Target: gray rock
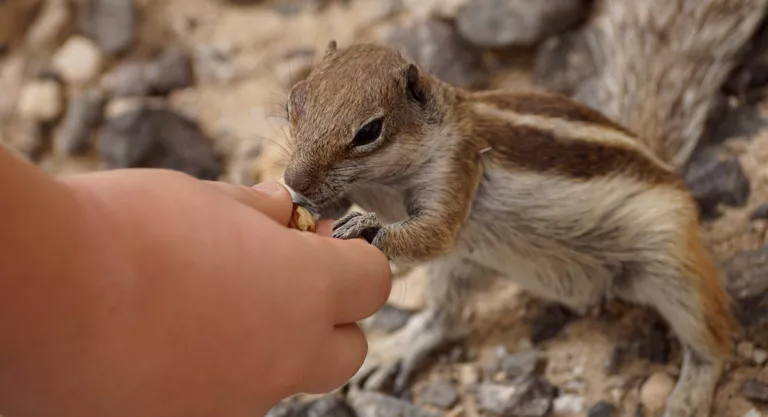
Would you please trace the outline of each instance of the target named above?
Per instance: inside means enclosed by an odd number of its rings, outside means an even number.
[[[504,416],[529,417],[543,417],[548,414],[552,406],[555,389],[546,379],[538,377],[530,377],[514,385],[503,385],[487,382],[480,384],[477,390],[478,405],[482,410]]]
[[[166,95],[174,90],[189,87],[194,83],[194,75],[191,59],[184,49],[177,47],[169,47],[151,62],[128,61],[117,66],[103,76],[101,83],[102,87],[113,97],[153,95]]]
[[[460,10],[456,19],[458,29],[462,36],[470,42],[478,46],[491,48],[513,46],[530,46],[552,35],[559,33],[576,25],[585,17],[586,9],[583,0],[473,0]]]
[[[77,0],[78,24],[81,31],[99,45],[102,51],[110,55],[115,55],[126,51],[134,41],[136,12],[133,0]]]
[[[90,142],[92,132],[98,125],[101,120],[102,116],[104,101],[103,95],[99,90],[93,89],[81,94],[70,98],[66,113],[53,139],[54,152],[64,155],[74,155],[79,154],[87,150]]]
[[[370,391],[353,390],[348,393],[347,399],[349,403],[356,411],[360,417],[438,417],[439,414],[429,412],[411,403],[378,393]]]
[[[615,417],[618,411],[614,405],[608,402],[604,401],[600,401],[591,408],[588,413],[588,417]]]
[[[764,203],[754,209],[750,215],[750,220],[767,219],[768,219],[768,203]]]
[[[726,279],[726,287],[733,301],[734,313],[744,329],[747,338],[752,341],[758,346],[768,347],[768,282],[765,278],[768,274],[768,244],[753,250],[740,252],[721,263],[720,267],[723,271]]]
[[[440,379],[427,384],[421,393],[420,398],[423,403],[444,409],[449,409],[457,403],[459,398],[456,389],[448,381]]]
[[[730,156],[721,156],[720,148],[713,146],[694,155],[686,169],[685,180],[698,204],[702,217],[706,219],[714,219],[720,215],[718,208],[720,204],[735,207],[741,207],[746,203],[751,193],[751,186],[739,160]]]
[[[494,374],[498,372],[503,372],[507,379],[512,379],[520,377],[526,377],[541,373],[546,365],[546,358],[534,350],[529,350],[514,354],[507,354],[506,352],[500,356],[497,362],[488,369],[488,374]]]
[[[390,304],[385,304],[375,315],[372,323],[373,327],[382,331],[389,333],[394,332],[405,325],[413,314],[411,311],[396,307]]]
[[[163,95],[167,94],[174,90],[185,88],[191,86],[194,82],[194,76],[191,58],[186,50],[180,47],[169,47],[164,51],[152,62],[148,66],[146,72],[149,82],[151,93]]]
[[[550,91],[557,92],[568,95],[573,94],[580,85],[598,73],[596,58],[593,54],[590,47],[590,37],[594,36],[593,30],[585,29],[570,31],[548,38],[537,50],[534,65],[534,83]]]
[[[100,136],[100,149],[103,161],[108,168],[154,167],[177,170],[201,179],[213,180],[218,178],[222,171],[221,162],[212,147],[211,140],[204,135],[197,123],[168,109],[141,107],[108,119]]]
[[[328,395],[319,399],[312,401],[305,405],[303,412],[303,416],[308,417],[358,417],[357,412],[344,400],[336,396]]]
[[[748,399],[757,402],[761,403],[768,404],[768,383],[763,382],[755,379],[748,379],[742,387],[742,395]]]
[[[385,37],[385,42],[402,49],[423,68],[437,77],[453,85],[465,88],[480,88],[485,85],[484,68],[481,55],[475,48],[460,37],[456,30],[451,24],[433,19],[419,21],[408,27],[397,29]]]

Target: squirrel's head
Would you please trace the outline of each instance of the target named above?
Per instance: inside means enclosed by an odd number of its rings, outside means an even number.
[[[306,79],[299,82],[292,88],[286,107],[292,140],[290,160],[284,175],[285,184],[318,207],[333,203],[352,187],[367,181],[379,183],[412,172],[429,156],[429,144],[423,140],[439,127],[441,115],[436,104],[436,81],[397,51],[385,46],[361,43],[340,50],[332,40],[328,45],[323,58]]]

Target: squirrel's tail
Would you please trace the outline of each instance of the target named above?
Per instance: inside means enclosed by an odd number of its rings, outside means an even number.
[[[659,157],[679,168],[686,163],[704,131],[705,124],[718,96],[718,92],[740,57],[740,53],[762,22],[768,8],[768,0],[603,0],[596,4],[595,17],[592,23],[598,35],[597,52],[600,72],[589,89],[595,97],[589,103],[638,134]]]

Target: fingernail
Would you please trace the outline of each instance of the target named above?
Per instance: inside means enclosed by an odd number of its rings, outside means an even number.
[[[284,190],[284,188],[280,184],[275,181],[266,181],[253,186],[252,189],[259,191],[266,194],[275,194]]]

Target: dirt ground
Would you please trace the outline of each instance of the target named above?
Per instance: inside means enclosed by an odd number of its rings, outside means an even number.
[[[283,155],[278,145],[286,133],[281,111],[287,94],[294,64],[284,57],[292,52],[312,50],[321,52],[328,40],[334,39],[341,45],[368,40],[376,40],[395,25],[411,18],[408,14],[381,19],[389,2],[377,0],[355,0],[347,7],[334,2],[320,12],[306,11],[289,16],[276,13],[269,2],[257,7],[235,7],[216,0],[139,0],[141,25],[131,56],[142,57],[169,43],[179,43],[191,47],[213,45],[234,51],[229,70],[235,74],[227,81],[199,80],[193,87],[173,92],[169,100],[175,108],[193,116],[217,142],[217,147],[233,155],[248,145],[263,146],[262,154],[252,166],[253,181],[269,178],[280,178]],[[583,399],[582,411],[572,413],[551,414],[559,416],[586,416],[590,407],[601,399],[620,404],[621,416],[634,416],[640,387],[647,376],[656,371],[666,372],[673,376],[679,372],[679,353],[675,345],[668,365],[655,365],[630,356],[616,375],[607,376],[605,370],[617,342],[625,339],[637,316],[636,311],[620,311],[614,314],[596,314],[570,322],[558,336],[537,346],[547,358],[546,376],[552,384]],[[465,316],[474,324],[466,349],[481,369],[492,362],[500,345],[512,353],[531,345],[526,320],[538,304],[510,283],[499,283],[498,289],[477,294]],[[767,223],[749,221],[750,212],[768,199],[768,130],[750,140],[737,138],[732,140],[732,147],[743,163],[753,188],[749,203],[741,209],[726,209],[724,217],[703,226],[707,244],[721,260],[740,250],[757,247],[766,242]],[[753,409],[768,413],[768,407],[759,407],[739,394],[746,378],[759,376],[768,377],[768,370],[739,357],[731,366],[715,400],[714,417],[742,417]],[[391,299],[393,305],[416,309],[423,307],[424,277],[420,270],[395,284]],[[530,62],[517,62],[501,64],[492,78],[492,86],[522,88],[530,84]],[[99,169],[93,155],[74,158],[48,155],[40,161],[40,166],[57,175]],[[415,386],[445,374],[461,380],[462,364],[439,360],[420,376]],[[472,396],[460,389],[460,401],[449,414],[455,416],[481,415]],[[221,179],[244,183],[241,174],[230,166]],[[372,344],[385,335],[372,334]]]

